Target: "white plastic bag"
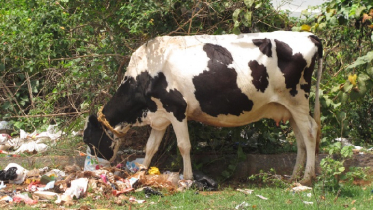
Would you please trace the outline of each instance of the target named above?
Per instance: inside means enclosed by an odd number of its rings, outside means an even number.
[[[87,154],[84,165],[84,171],[92,171],[97,170],[103,167],[110,167],[110,163],[109,161],[98,157],[92,156],[90,152],[90,148],[88,146],[87,149],[86,154]]]
[[[71,187],[66,190],[64,194],[64,196],[69,196],[71,199],[75,197],[78,199],[85,194],[87,189],[88,183],[88,178],[81,178],[71,181]]]
[[[12,153],[16,154],[25,153],[23,152],[33,153],[35,151],[39,153],[43,153],[43,152],[47,151],[48,147],[46,144],[40,143],[36,143],[35,141],[31,141],[26,143],[25,143],[20,146],[20,148],[19,148],[15,151]]]
[[[7,170],[12,167],[16,167],[17,168],[16,172],[17,176],[16,179],[12,180],[9,180],[9,183],[20,184],[22,184],[24,181],[26,177],[28,170],[27,170],[21,166],[15,163],[9,163],[4,170]]]
[[[9,123],[10,122],[4,121],[0,121],[0,130],[4,130],[11,129],[11,127]]]

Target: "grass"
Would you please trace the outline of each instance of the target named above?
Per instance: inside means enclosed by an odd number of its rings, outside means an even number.
[[[324,194],[317,190],[311,195],[311,198],[306,195],[310,192],[294,193],[287,189],[281,188],[259,188],[251,186],[245,186],[255,191],[250,195],[246,195],[231,188],[226,189],[218,193],[199,193],[197,194],[193,191],[188,191],[184,193],[179,193],[174,195],[161,198],[157,197],[152,197],[147,203],[142,205],[147,209],[233,209],[244,201],[250,205],[244,209],[345,209],[347,205],[348,208],[366,209],[370,209],[372,197],[370,190],[366,188],[364,189],[360,187],[349,187],[341,191],[338,199],[334,202],[336,195],[335,193],[326,193]],[[261,195],[269,199],[267,200],[263,200],[255,195]],[[143,195],[139,194],[133,196],[136,196],[140,199],[143,199]],[[304,204],[303,201],[314,202],[310,205]],[[140,204],[134,207],[142,208]]]

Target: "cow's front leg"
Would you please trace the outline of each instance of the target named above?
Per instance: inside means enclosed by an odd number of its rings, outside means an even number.
[[[194,178],[193,177],[191,162],[190,154],[191,146],[189,136],[187,123],[187,119],[185,119],[181,122],[177,121],[176,122],[172,122],[173,128],[175,132],[177,139],[177,144],[183,159],[183,164],[184,168],[183,175],[184,179],[190,180]]]
[[[161,130],[157,130],[153,128],[152,129],[146,145],[146,153],[143,165],[148,168],[154,155],[158,150],[158,149],[163,137],[166,130],[166,129]]]

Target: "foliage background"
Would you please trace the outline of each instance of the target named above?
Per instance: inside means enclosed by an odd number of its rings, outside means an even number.
[[[104,105],[115,91],[123,77],[131,54],[135,49],[148,40],[157,36],[172,35],[217,34],[263,32],[281,30],[312,31],[323,40],[325,60],[322,84],[322,101],[323,146],[329,145],[336,137],[348,138],[358,145],[371,144],[373,140],[372,102],[373,54],[372,18],[373,14],[372,3],[367,0],[333,0],[324,4],[319,8],[321,12],[311,13],[312,8],[302,13],[302,18],[289,18],[289,12],[275,10],[269,0],[223,0],[219,1],[207,0],[184,1],[180,0],[139,0],[123,1],[79,0],[75,1],[67,0],[52,1],[48,0],[0,0],[0,119],[11,121],[17,132],[20,128],[30,131],[34,129],[45,129],[49,123],[58,123],[66,133],[83,128],[85,117],[90,113],[96,112],[99,106]],[[237,148],[244,148],[244,152],[257,151],[267,153],[290,151],[295,149],[291,130],[286,123],[277,128],[272,120],[263,121],[239,128],[216,128],[202,125],[194,122],[190,123],[190,132],[194,147],[193,151],[237,152]],[[208,147],[203,147],[198,142],[207,143]],[[287,136],[291,143],[282,142]],[[314,98],[310,97],[313,105]]]

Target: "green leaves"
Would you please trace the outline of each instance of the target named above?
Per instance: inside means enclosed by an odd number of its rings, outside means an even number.
[[[237,35],[241,33],[241,30],[248,31],[267,31],[265,32],[277,30],[285,25],[287,25],[289,20],[286,16],[280,13],[273,8],[272,3],[268,0],[261,1],[249,0],[244,0],[244,7],[239,7],[235,9],[232,15],[233,27],[232,32]]]
[[[349,16],[357,19],[361,17],[363,11],[367,9],[365,6],[360,6],[360,4],[353,4],[350,10],[349,15]]]
[[[343,158],[348,158],[352,157],[353,153],[352,148],[353,150],[353,146],[344,146],[341,151],[341,154]]]
[[[357,60],[348,66],[347,69],[350,69],[355,68],[361,65],[368,64],[372,64],[373,60],[373,51],[368,52],[366,55],[365,55],[357,58]]]
[[[241,24],[242,24],[247,27],[248,27],[252,24],[251,23],[252,12],[247,10],[241,9],[236,9],[233,14],[232,16],[234,23],[233,33],[237,35],[240,34],[240,30],[239,28]]]
[[[255,1],[256,0],[244,0],[244,2],[247,7],[247,8],[251,8],[253,4]]]

